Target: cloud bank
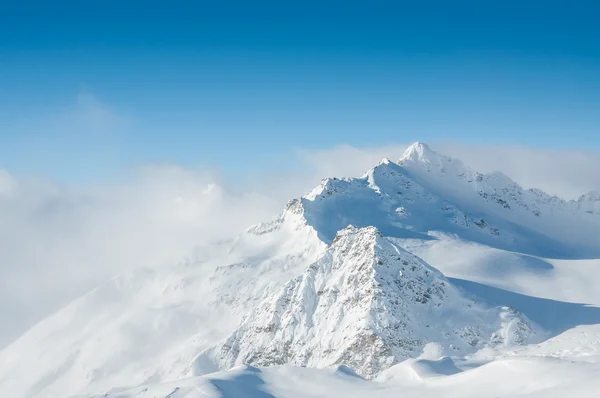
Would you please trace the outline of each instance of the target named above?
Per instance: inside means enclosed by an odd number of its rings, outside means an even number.
[[[214,175],[175,166],[165,165],[142,168],[132,177],[118,184],[80,189],[41,179],[18,179],[4,171],[0,172],[0,263],[0,322],[3,326],[0,335],[0,346],[12,339],[37,320],[93,287],[97,283],[129,269],[142,266],[155,266],[176,262],[194,246],[226,237],[256,222],[271,218],[279,209],[278,204],[261,194],[250,191],[234,194],[223,189]]]
[[[480,172],[501,171],[526,188],[538,188],[566,199],[575,199],[584,193],[591,191],[600,191],[600,153],[596,151],[576,149],[555,149],[533,148],[518,146],[502,146],[478,145],[459,143],[447,143],[436,145],[441,151],[462,160]]]

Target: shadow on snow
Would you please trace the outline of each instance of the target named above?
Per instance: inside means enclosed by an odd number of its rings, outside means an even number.
[[[510,306],[524,314],[554,336],[579,325],[587,325],[600,324],[600,308],[580,303],[572,303],[529,296],[505,290],[480,283],[454,278],[448,278],[454,285],[460,287],[468,294],[476,297],[492,306]]]

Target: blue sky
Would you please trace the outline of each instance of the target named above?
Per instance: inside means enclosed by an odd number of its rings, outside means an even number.
[[[292,2],[175,1],[167,2],[100,1],[2,2],[0,10],[0,167],[17,174],[42,174],[65,180],[107,179],[134,165],[161,161],[218,168],[231,173],[297,167],[293,159],[296,148],[327,148],[344,143],[360,147],[415,141],[459,141],[471,144],[513,144],[539,147],[600,149],[600,7],[592,1],[501,1],[409,2],[398,1]]]

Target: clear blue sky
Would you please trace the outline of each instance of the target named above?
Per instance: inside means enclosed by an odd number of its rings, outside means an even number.
[[[296,147],[324,148],[343,143],[359,146],[374,146],[416,140],[451,140],[553,147],[600,148],[600,5],[595,1],[283,1],[173,1],[169,2],[92,0],[88,1],[1,1],[0,6],[0,167],[16,173],[41,173],[64,179],[83,179],[109,176],[133,164],[162,161],[189,164],[210,164],[232,172],[284,165]]]

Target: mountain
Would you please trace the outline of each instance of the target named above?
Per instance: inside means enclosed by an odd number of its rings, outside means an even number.
[[[302,275],[293,279],[257,307],[245,320],[242,325],[211,353],[222,369],[227,369],[236,365],[247,364],[261,367],[286,364],[314,367],[323,367],[341,364],[347,365],[363,377],[372,378],[391,366],[405,359],[419,355],[427,343],[436,342],[448,353],[464,355],[486,346],[526,344],[532,333],[532,324],[525,316],[508,307],[488,308],[465,296],[439,272],[418,258],[390,242],[374,227],[357,228],[350,226],[337,234],[332,244],[318,261],[310,265]]]
[[[460,161],[434,152],[426,144],[416,143],[409,147],[397,163],[385,159],[360,178],[337,179],[333,178],[323,180],[320,186],[301,199],[305,218],[325,242],[331,242],[337,231],[348,225],[377,227],[386,236],[400,238],[434,239],[432,233],[441,232],[490,246],[539,256],[561,258],[600,258],[600,250],[596,236],[600,233],[600,223],[597,216],[578,210],[564,201],[555,199],[539,190],[526,190],[500,173],[481,174],[473,171]]]
[[[236,237],[192,252],[181,262],[168,267],[144,268],[113,278],[41,322],[0,352],[0,396],[22,397],[125,396],[155,391],[171,398],[193,396],[191,385],[180,380],[213,380],[207,375],[245,362],[261,367],[281,364],[316,367],[334,366],[344,374],[356,373],[367,378],[387,377],[433,346],[437,356],[410,365],[410,372],[425,368],[460,369],[478,368],[517,352],[532,352],[539,341],[600,323],[600,295],[594,283],[600,275],[600,222],[593,193],[577,201],[565,201],[535,189],[525,189],[500,173],[480,174],[458,160],[437,153],[424,144],[415,142],[396,163],[386,158],[360,178],[328,178],[305,196],[290,201],[275,220],[254,225]],[[260,369],[242,368],[239,378],[264,383]],[[579,336],[582,348],[592,346],[594,336],[586,332]],[[217,392],[248,384],[226,384],[219,375]],[[285,366],[271,374],[303,371]],[[577,347],[568,361],[578,361]],[[558,348],[551,358],[563,356]]]
[[[584,211],[590,214],[600,214],[600,192],[592,191],[588,193],[580,196],[576,202],[572,202],[578,210]]]

